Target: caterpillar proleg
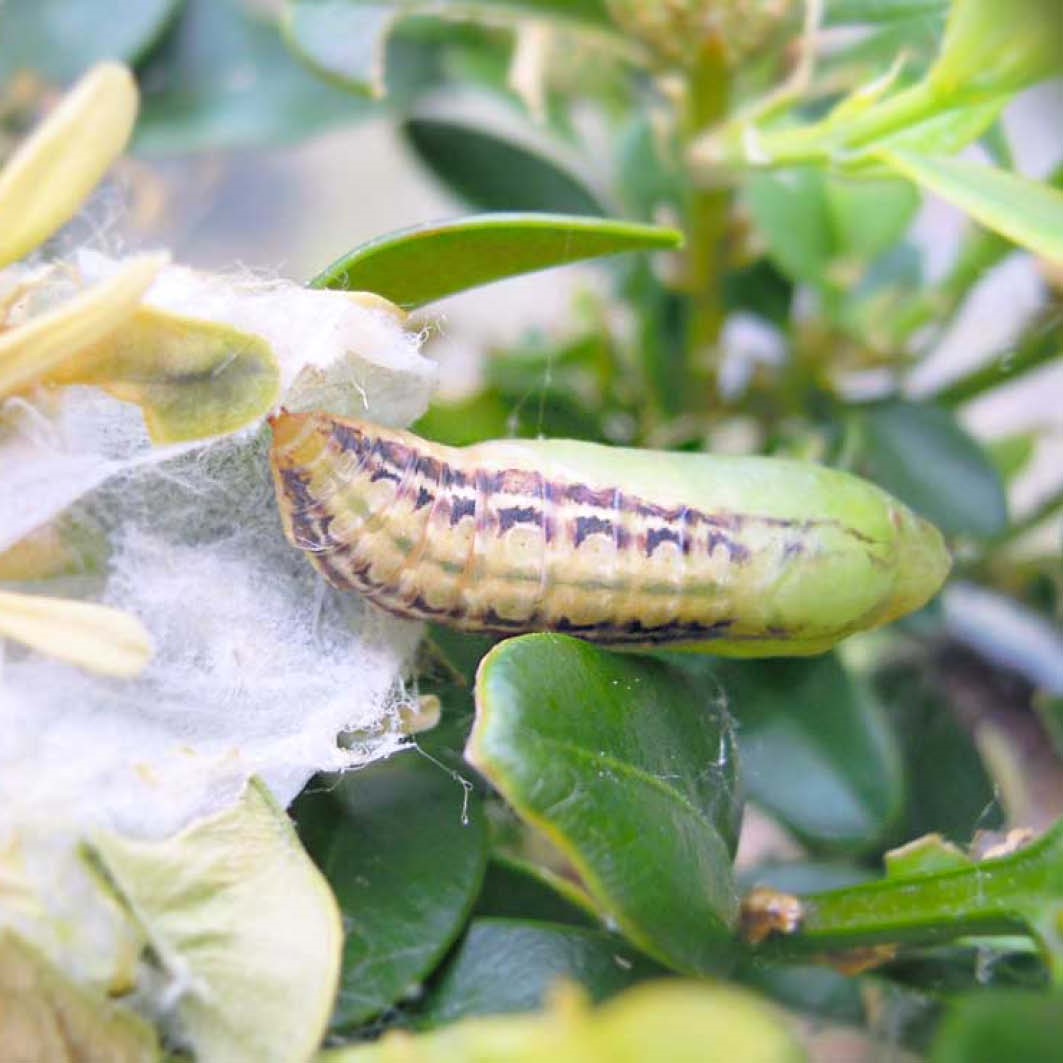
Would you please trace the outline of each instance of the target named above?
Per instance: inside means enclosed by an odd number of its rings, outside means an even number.
[[[458,449],[437,445],[409,433],[319,413],[281,413],[272,419],[275,487],[287,536],[334,586],[359,591],[385,610],[473,631],[508,634],[549,629],[612,646],[685,648],[738,656],[817,654],[855,631],[876,627],[922,606],[938,590],[950,567],[941,533],[875,485],[836,469],[785,459],[645,451],[563,440],[495,441]]]

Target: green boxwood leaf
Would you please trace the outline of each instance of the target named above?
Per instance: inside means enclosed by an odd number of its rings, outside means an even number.
[[[1000,534],[1008,524],[1007,505],[1001,477],[983,450],[948,411],[934,405],[902,401],[889,401],[864,407],[861,420],[866,437],[866,473],[948,534],[989,538]]]
[[[389,34],[401,19],[424,15],[467,21],[493,27],[507,23],[518,24],[529,19],[558,18],[564,23],[586,24],[601,29],[609,23],[601,0],[393,0],[382,2],[371,0],[287,0],[284,15],[285,34],[291,46],[306,62],[323,75],[358,92],[380,94],[384,88],[384,63]]]
[[[422,644],[421,664],[418,677],[418,688],[421,694],[440,698],[441,718],[435,727],[417,734],[413,741],[424,754],[486,791],[486,783],[479,779],[464,759],[463,752],[474,718],[473,695],[476,669],[481,658],[498,639],[491,636],[478,636],[437,625],[429,625],[426,637]]]
[[[749,797],[775,816],[804,841],[815,846],[841,850],[864,850],[882,840],[900,813],[904,796],[902,764],[895,735],[874,698],[841,664],[835,653],[816,658],[719,663],[712,672],[725,694],[737,722],[744,780]]]
[[[952,1003],[934,1040],[930,1058],[933,1063],[999,1063],[1004,1060],[1047,1063],[1058,1058],[1060,1046],[1063,1042],[1063,991],[1057,989],[1053,992],[1037,993],[1014,990],[998,990],[990,993],[978,992],[963,996]]]
[[[750,959],[737,971],[736,980],[760,991],[789,1009],[851,1025],[861,1026],[866,1018],[861,988],[856,979],[847,977],[824,965],[804,964],[766,964]]]
[[[515,919],[520,918],[594,928],[598,928],[599,922],[595,913],[582,903],[576,903],[574,898],[581,896],[572,885],[554,874],[501,853],[495,853],[491,857],[475,909],[475,915]],[[560,892],[563,882],[567,892]]]
[[[754,221],[767,242],[770,257],[788,276],[806,281],[818,287],[824,285],[826,271],[835,251],[827,215],[823,174],[810,166],[779,172],[754,173],[747,183],[747,199]]]
[[[429,974],[463,927],[481,884],[486,858],[486,837],[480,799],[434,762],[411,751],[331,780],[328,785],[306,791],[292,808],[298,828],[311,855],[329,880],[344,915],[345,937],[340,987],[332,1022],[334,1028],[353,1027],[380,1013]]]
[[[476,918],[426,1003],[424,1025],[442,1025],[471,1016],[539,1010],[545,1003],[548,994],[562,978],[580,984],[595,1001],[605,1000],[638,981],[662,974],[662,969],[615,936],[601,931],[516,919]]]
[[[958,844],[968,844],[976,829],[993,829],[1000,825],[1000,808],[994,797],[994,787],[969,733],[963,730],[950,709],[946,686],[938,675],[915,664],[898,664],[883,668],[873,676],[874,689],[889,713],[902,748],[908,796],[904,820],[893,837],[901,841],[937,831]]]
[[[730,932],[738,912],[731,862],[740,805],[735,786],[736,765],[730,721],[713,692],[699,691],[681,671],[658,660],[613,654],[563,635],[531,635],[504,641],[484,658],[477,677],[477,717],[465,756],[484,773],[525,821],[543,831],[571,861],[597,905],[643,951],[676,969],[700,972],[718,970],[729,962]]]
[[[839,889],[874,880],[878,875],[864,866],[838,860],[800,860],[794,861],[762,864],[743,873],[741,880],[743,887],[765,886],[788,893],[806,893]]]
[[[414,152],[436,177],[461,199],[478,209],[493,211],[536,211],[580,215],[598,215],[605,212],[602,204],[580,179],[557,162],[524,145],[472,126],[450,120],[415,118],[404,123],[402,131]]]
[[[189,0],[180,18],[141,72],[142,106],[134,147],[143,154],[163,155],[291,141],[303,138],[329,125],[362,118],[371,111],[370,105],[327,83],[304,68],[285,47],[276,23],[241,0]]]
[[[96,63],[109,59],[134,64],[148,51],[179,11],[184,0],[140,0],[122,5],[121,12],[116,12],[113,0],[5,0],[0,23],[0,86],[20,71],[27,71],[47,79],[65,83],[79,76]]]
[[[676,248],[683,240],[675,230],[601,218],[581,218],[544,214],[500,214],[475,216],[418,226],[380,237],[358,247],[329,266],[310,283],[312,287],[373,291],[406,308],[413,308],[477,286],[518,275],[591,258],[631,251]]]
[[[964,159],[923,155],[911,151],[891,150],[876,152],[877,157],[893,170],[959,207],[981,224],[1007,237],[1020,246],[1053,261],[1063,262],[1063,193],[1050,186],[1013,173]]]
[[[648,115],[639,113],[632,117],[628,125],[618,136],[616,181],[619,194],[627,209],[639,217],[654,218],[663,206],[675,208],[683,202],[684,191],[680,172],[673,158],[667,157],[668,147],[662,143],[659,131]]]
[[[910,186],[894,180],[860,180],[831,176],[814,167],[800,167],[784,171],[756,173],[749,179],[747,196],[752,215],[767,240],[770,257],[791,277],[821,288],[833,284],[851,285],[855,270],[892,246],[911,222],[920,199]]]
[[[400,5],[352,1],[348,3],[324,2],[317,0],[288,0],[284,7],[283,28],[285,40],[297,55],[317,73],[356,92],[374,96],[383,96],[387,40],[400,15]]]

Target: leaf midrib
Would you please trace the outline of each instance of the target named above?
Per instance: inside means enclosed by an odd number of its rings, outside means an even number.
[[[533,736],[535,741],[568,752],[576,758],[598,765],[607,766],[616,770],[619,774],[670,797],[722,841],[722,836],[720,830],[707,814],[691,801],[689,797],[678,790],[668,786],[655,775],[628,762],[617,759],[610,755],[591,751],[567,741],[537,732]]]

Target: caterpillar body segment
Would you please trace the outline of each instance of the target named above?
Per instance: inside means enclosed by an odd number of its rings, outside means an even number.
[[[855,631],[878,626],[923,605],[938,590],[950,566],[939,532],[875,485],[837,470],[791,460],[652,452],[568,441],[498,441],[457,449],[427,442],[409,433],[314,412],[273,417],[273,471],[285,532],[333,586],[357,590],[388,611],[480,632],[559,631],[611,646],[688,648],[741,656],[818,653]]]

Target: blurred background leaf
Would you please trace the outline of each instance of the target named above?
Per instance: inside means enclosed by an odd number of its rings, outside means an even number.
[[[989,538],[1000,534],[1008,524],[1007,504],[1000,475],[986,454],[949,412],[937,406],[900,401],[889,401],[865,407],[861,412],[861,425],[866,441],[863,463],[866,473],[948,534]]]
[[[333,124],[357,120],[369,113],[370,107],[349,94],[328,85],[296,63],[284,45],[277,25],[267,14],[237,0],[187,0],[181,15],[140,71],[143,99],[135,146],[144,155],[160,156],[292,141]]]
[[[602,215],[610,212],[582,180],[557,161],[512,140],[471,125],[441,119],[411,118],[404,123],[403,132],[410,146],[420,161],[458,197],[477,209],[489,211],[531,211],[580,215]]]
[[[899,746],[888,721],[870,692],[844,668],[834,653],[813,659],[730,662],[697,668],[725,697],[736,720],[745,785],[750,799],[763,807],[810,846],[829,851],[870,849],[883,839],[898,818],[905,798]]]
[[[0,29],[0,88],[19,72],[29,73],[63,85],[72,81],[97,62],[112,59],[135,65],[147,54],[179,14],[186,0],[127,0],[117,5],[111,0],[5,0]]]

